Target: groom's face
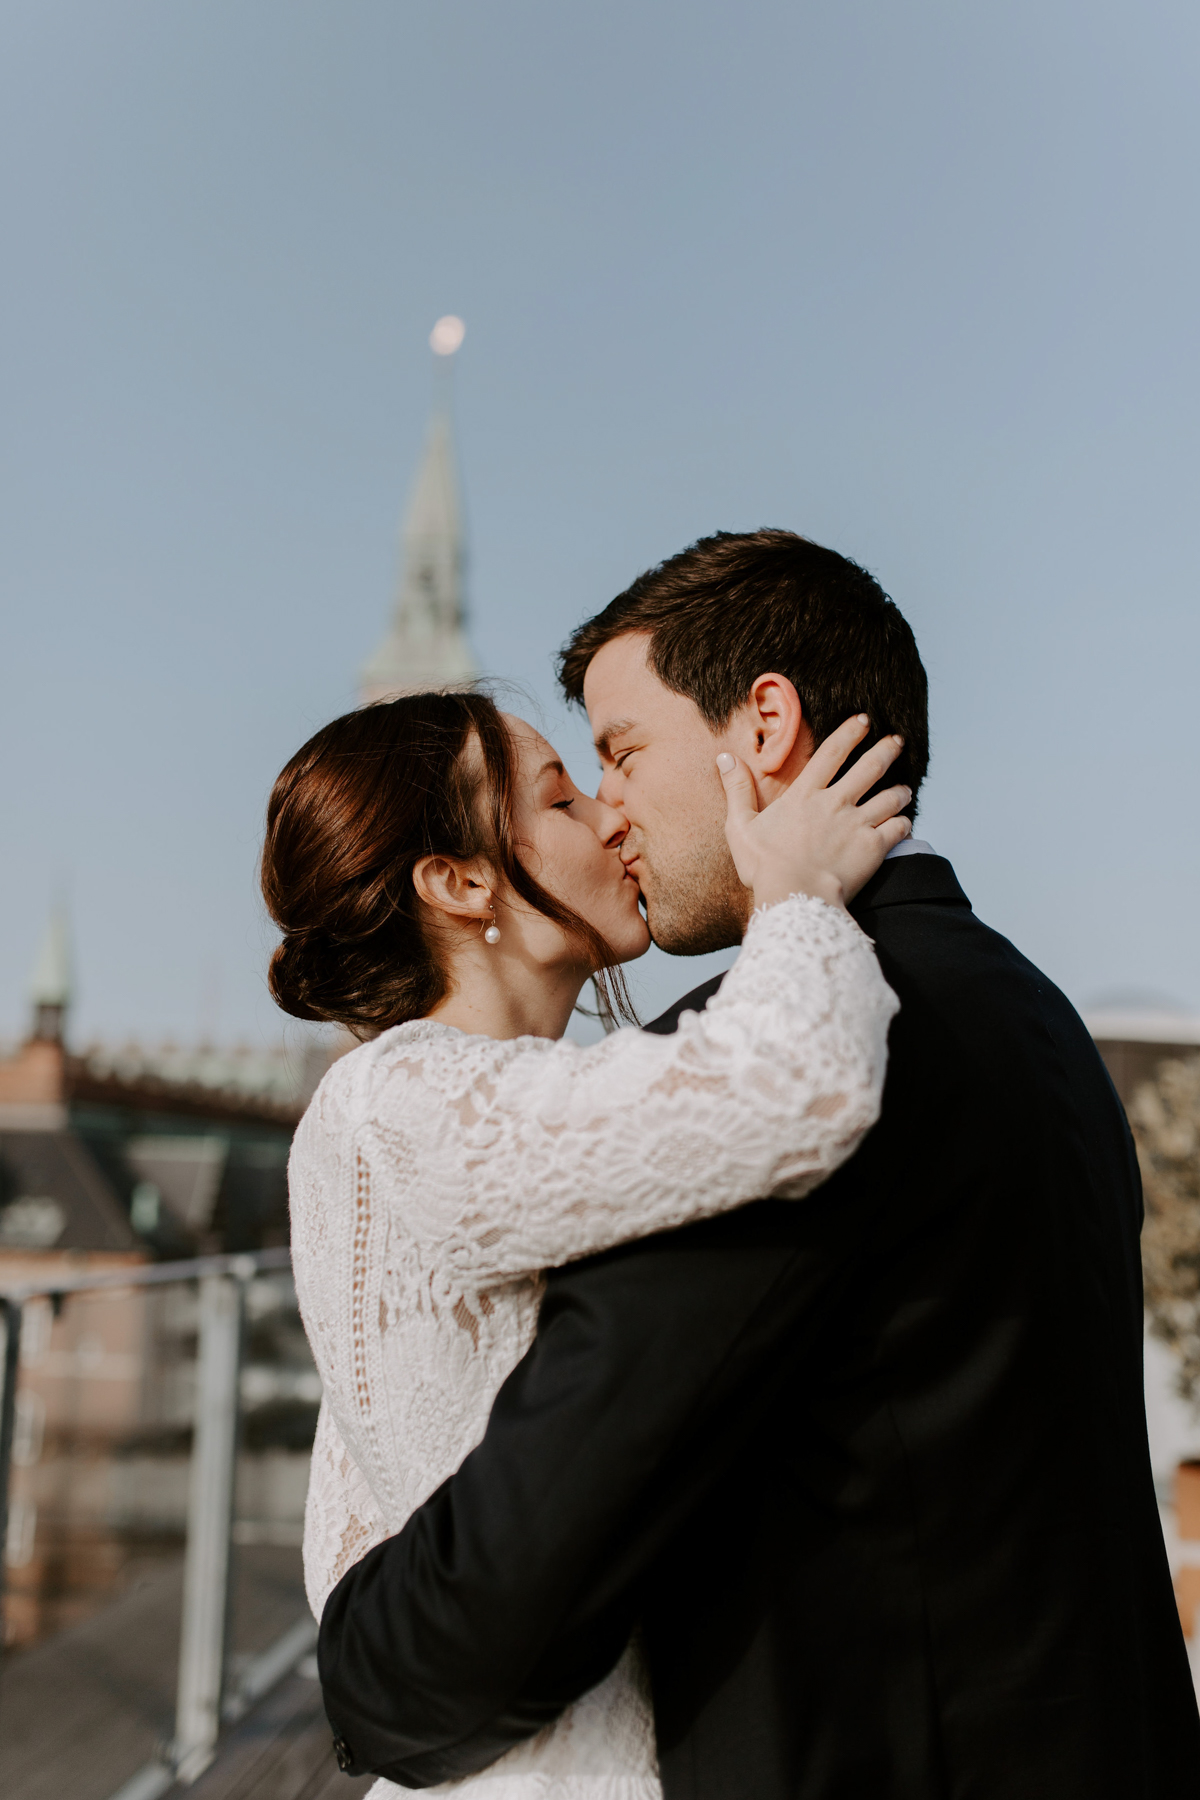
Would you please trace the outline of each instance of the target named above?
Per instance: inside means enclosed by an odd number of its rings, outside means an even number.
[[[725,794],[714,760],[724,744],[724,734],[713,734],[694,702],[666,687],[648,665],[646,634],[630,633],[611,640],[594,655],[584,680],[584,698],[603,772],[598,797],[625,816],[630,827],[621,847],[621,858],[640,886],[652,938],[672,954],[693,955],[739,944],[748,918],[749,899],[736,874],[724,833]]]

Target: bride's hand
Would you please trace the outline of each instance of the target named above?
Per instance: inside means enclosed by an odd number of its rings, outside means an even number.
[[[727,795],[726,835],[738,876],[752,894],[754,907],[769,906],[793,893],[809,894],[843,907],[879,867],[889,851],[911,832],[909,819],[896,816],[912,798],[910,788],[895,785],[862,805],[857,803],[882,777],[902,748],[902,739],[888,735],[871,748],[831,787],[832,778],[870,727],[867,715],[857,715],[824,740],[800,774],[782,794],[759,812],[755,784],[747,766],[727,751],[716,758]]]

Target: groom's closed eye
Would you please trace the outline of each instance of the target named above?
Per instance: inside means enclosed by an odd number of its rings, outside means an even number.
[[[595,747],[602,764],[613,761],[618,753],[613,749],[614,742],[637,728],[633,722],[628,720],[617,720],[605,727],[595,738]]]

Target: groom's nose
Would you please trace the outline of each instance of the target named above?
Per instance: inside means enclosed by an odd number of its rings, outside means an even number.
[[[629,830],[629,823],[622,812],[601,800],[601,836],[606,848],[617,848],[623,841]]]
[[[621,778],[614,766],[603,769],[596,795],[597,801],[620,812]]]

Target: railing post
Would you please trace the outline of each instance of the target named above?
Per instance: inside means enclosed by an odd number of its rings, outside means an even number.
[[[212,1274],[200,1280],[200,1334],[194,1444],[191,1469],[174,1761],[177,1779],[190,1784],[213,1762],[220,1725],[229,1605],[230,1554],[238,1430],[243,1284],[236,1276]]]
[[[19,1301],[4,1297],[0,1299],[0,1311],[4,1324],[4,1346],[3,1377],[0,1383],[0,1659],[4,1654],[7,1639],[5,1625],[5,1605],[10,1491],[22,1313],[22,1306]]]

